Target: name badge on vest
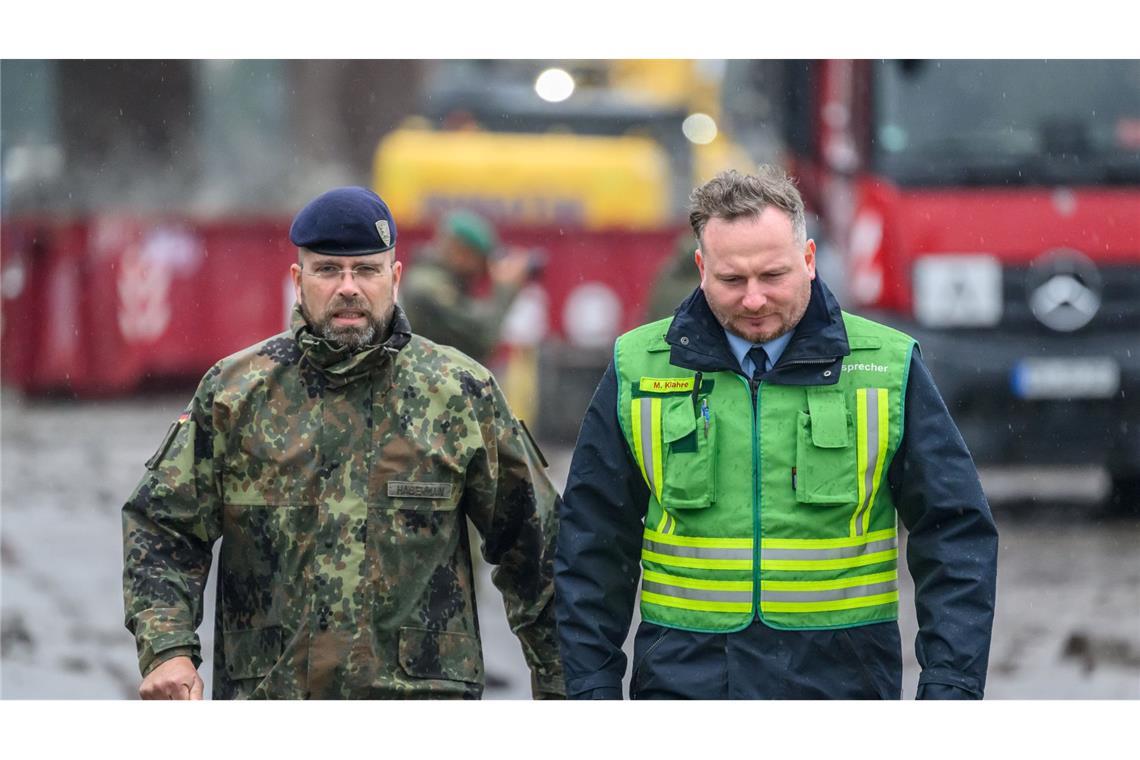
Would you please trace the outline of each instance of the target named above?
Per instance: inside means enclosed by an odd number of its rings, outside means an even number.
[[[643,377],[640,379],[639,390],[643,392],[667,394],[666,393],[692,392],[695,386],[695,377],[675,378],[661,378]]]
[[[449,483],[423,482],[389,481],[387,485],[387,493],[389,497],[434,499],[451,499],[453,485]]]

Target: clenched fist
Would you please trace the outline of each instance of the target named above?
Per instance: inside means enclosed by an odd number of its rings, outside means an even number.
[[[160,664],[145,677],[139,689],[140,697],[145,700],[203,700],[204,684],[190,658],[185,656],[177,656]]]

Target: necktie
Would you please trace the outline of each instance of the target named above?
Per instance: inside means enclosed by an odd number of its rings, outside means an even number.
[[[754,362],[754,367],[752,377],[753,382],[759,382],[767,372],[768,355],[762,346],[757,345],[752,347],[748,352],[748,357]]]

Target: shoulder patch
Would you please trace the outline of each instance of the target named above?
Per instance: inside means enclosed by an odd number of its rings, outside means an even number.
[[[188,410],[181,413],[179,417],[172,423],[157,449],[150,459],[146,460],[145,467],[149,470],[155,470],[163,460],[172,442],[180,427],[190,420],[190,413]]]

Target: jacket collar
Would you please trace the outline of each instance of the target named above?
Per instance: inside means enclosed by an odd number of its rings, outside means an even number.
[[[837,383],[842,358],[850,353],[840,307],[834,296],[818,276],[812,282],[809,303],[804,316],[794,329],[791,341],[765,380],[784,385],[824,385]],[[726,371],[742,374],[732,353],[722,327],[709,307],[703,291],[698,287],[677,309],[664,339],[670,350],[670,362],[678,366],[701,371]]]

